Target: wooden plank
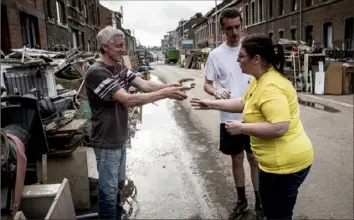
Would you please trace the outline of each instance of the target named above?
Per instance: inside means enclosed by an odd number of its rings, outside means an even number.
[[[128,56],[123,56],[123,60],[125,65],[128,69],[132,69],[132,66],[130,61],[130,57]]]
[[[78,130],[83,127],[85,123],[88,120],[84,119],[75,119],[73,120],[67,124],[58,129],[54,131],[48,131],[48,133],[56,133],[54,134],[63,133],[67,133],[74,132]]]
[[[130,56],[130,62],[133,70],[137,70],[139,68],[139,64],[138,57],[136,56]]]
[[[44,219],[46,220],[57,219],[76,219],[76,215],[73,203],[70,189],[68,179],[64,178],[64,179],[54,200],[47,214]]]

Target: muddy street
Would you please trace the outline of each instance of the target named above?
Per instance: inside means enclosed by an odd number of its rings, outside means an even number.
[[[231,159],[218,152],[218,113],[214,111],[196,112],[190,108],[188,100],[180,103],[170,100],[165,100],[156,103],[144,106],[143,115],[143,122],[140,126],[136,136],[132,142],[132,146],[128,151],[128,177],[132,186],[131,194],[126,203],[126,209],[130,209],[129,215],[134,218],[227,218],[233,204],[236,200],[236,192],[231,171]],[[304,126],[313,143],[315,151],[315,160],[308,178],[301,188],[294,214],[294,218],[310,219],[326,218],[338,219],[353,218],[353,140],[352,105],[334,101],[299,95],[301,99],[301,115]],[[152,73],[165,82],[171,82],[183,77],[195,77],[197,85],[190,93],[189,97],[208,97],[203,90],[203,77],[201,71],[189,70],[162,64],[154,64]],[[253,218],[254,196],[247,162],[245,162],[247,195],[249,199],[249,218]]]
[[[135,198],[130,198],[132,201],[131,207],[124,207],[131,210],[131,218],[181,218],[185,219],[206,218],[216,218],[220,217],[212,210],[215,208],[210,206],[209,195],[204,186],[203,179],[195,162],[202,155],[203,149],[202,145],[208,145],[208,140],[196,132],[193,127],[189,126],[188,119],[181,114],[182,109],[173,101],[168,100],[158,102],[157,106],[151,104],[143,107],[143,122],[138,131],[136,137],[132,142],[132,147],[128,149],[127,158],[127,177],[134,182],[137,194]],[[189,150],[192,148],[200,152],[200,155],[192,155]],[[193,134],[194,138],[189,135]],[[178,116],[179,120],[175,120]]]

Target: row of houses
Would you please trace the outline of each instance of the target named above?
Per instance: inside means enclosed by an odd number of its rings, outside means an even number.
[[[346,50],[354,50],[354,7],[353,0],[224,0],[204,15],[193,21],[192,27],[187,26],[188,22],[191,23],[191,19],[186,21],[180,21],[176,30],[167,33],[161,41],[163,48],[174,46],[184,52],[183,41],[193,41],[193,48],[214,48],[219,45],[225,40],[219,22],[220,13],[226,8],[235,7],[240,11],[243,19],[243,32],[245,35],[252,34],[262,34],[268,36],[275,42],[282,38],[304,41],[310,45],[314,43],[319,47],[332,49],[335,48]]]
[[[4,53],[9,52],[11,48],[22,48],[24,45],[31,48],[36,48],[53,50],[63,48],[75,48],[81,46],[83,50],[94,52],[97,50],[96,34],[103,28],[108,25],[112,26],[123,31],[126,37],[126,49],[128,54],[132,53],[136,47],[136,40],[130,30],[122,28],[122,13],[112,11],[101,5],[98,0],[1,0],[1,48]]]

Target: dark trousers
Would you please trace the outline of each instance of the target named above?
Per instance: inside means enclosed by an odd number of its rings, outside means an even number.
[[[309,167],[292,174],[274,174],[265,172],[259,169],[259,193],[261,200],[263,208],[264,214],[267,219],[292,219],[293,212],[294,206],[295,206],[299,188],[307,176],[309,172],[311,165]]]

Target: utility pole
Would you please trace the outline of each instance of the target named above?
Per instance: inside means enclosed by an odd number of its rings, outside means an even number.
[[[218,43],[218,18],[217,14],[218,14],[217,4],[217,0],[215,0],[215,48],[217,47]]]
[[[183,20],[182,27],[182,36],[181,47],[182,45],[181,50],[184,51],[183,48],[184,32],[184,26],[185,22]]]

